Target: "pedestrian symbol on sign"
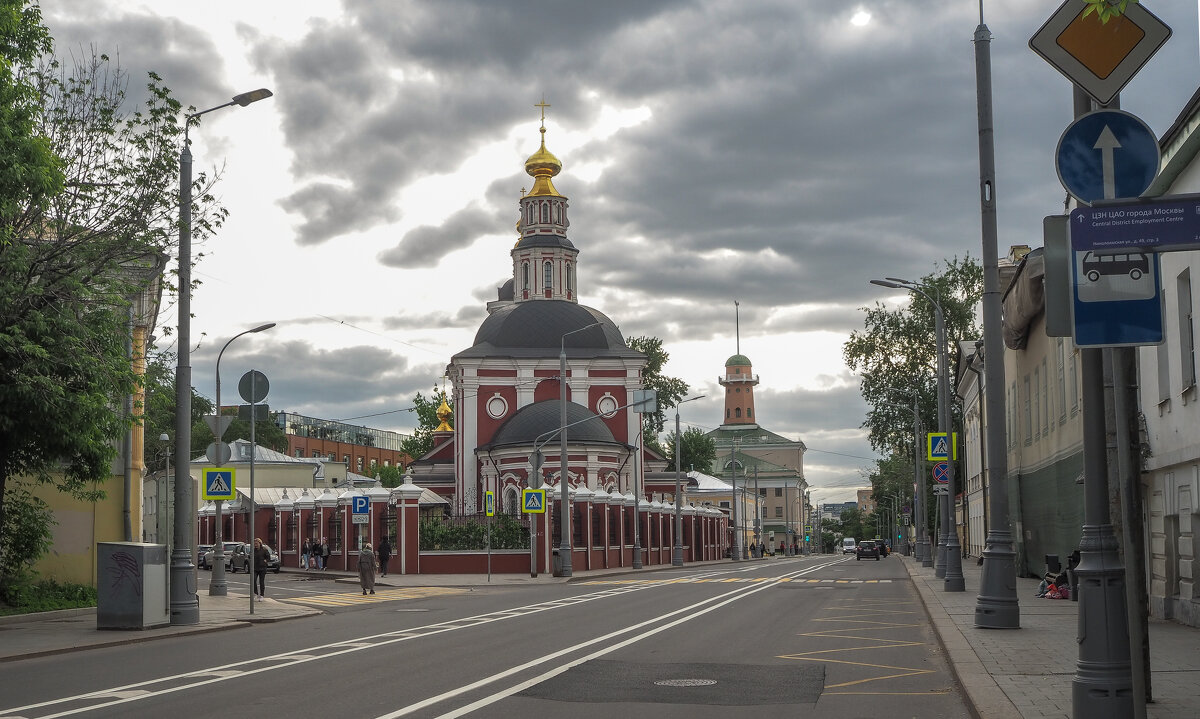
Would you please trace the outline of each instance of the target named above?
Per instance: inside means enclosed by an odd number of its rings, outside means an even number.
[[[524,489],[523,492],[522,504],[523,512],[528,513],[545,513],[546,509],[546,504],[545,500],[546,492],[544,489]]]
[[[927,459],[931,461],[944,461],[953,459],[957,460],[957,433],[929,433],[927,436]]]

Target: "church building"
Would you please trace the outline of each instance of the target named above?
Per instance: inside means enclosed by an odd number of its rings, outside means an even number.
[[[456,515],[482,514],[485,491],[494,492],[498,511],[517,514],[521,489],[530,485],[535,447],[545,455],[538,474],[547,486],[560,482],[560,352],[566,354],[566,408],[568,481],[571,488],[627,494],[635,488],[634,477],[645,470],[637,455],[640,442],[640,415],[627,410],[632,390],[641,389],[645,355],[628,347],[618,326],[603,313],[579,303],[579,251],[568,238],[569,202],[552,183],[563,165],[546,147],[543,103],[540,146],[523,166],[533,180],[532,189],[519,200],[518,240],[510,252],[512,275],[501,287],[470,347],[452,356],[446,372],[452,385],[453,419],[435,434],[435,448],[411,465],[413,481],[448,498]],[[651,463],[661,464],[661,458],[649,453]]]

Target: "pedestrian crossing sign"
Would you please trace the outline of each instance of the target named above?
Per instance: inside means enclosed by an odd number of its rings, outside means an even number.
[[[202,470],[203,488],[203,499],[209,501],[221,500],[232,501],[235,497],[235,470],[231,468],[206,468]]]
[[[940,461],[957,460],[957,433],[928,433],[927,438],[927,459],[930,461]]]
[[[546,513],[546,489],[531,489],[527,488],[522,490],[522,508],[524,513]]]

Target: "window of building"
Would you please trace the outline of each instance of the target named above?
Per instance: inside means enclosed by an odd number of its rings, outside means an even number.
[[[1068,387],[1070,408],[1072,416],[1078,412],[1079,398],[1078,388],[1077,367],[1076,359],[1077,354],[1073,346],[1068,349],[1068,366],[1069,370]]]
[[[730,502],[728,501],[720,501],[718,505],[722,508],[729,508],[730,506]]]
[[[730,418],[730,409],[727,408],[726,411],[726,417],[727,419]]]
[[[779,506],[774,508],[774,514],[775,518],[783,518],[783,507]]]
[[[1047,364],[1047,359],[1043,357],[1041,370],[1042,384],[1042,389],[1041,394],[1043,403],[1042,426],[1042,433],[1046,435],[1054,424],[1050,421],[1051,413],[1051,396],[1049,391],[1048,382],[1049,374]]]
[[[571,265],[569,263],[566,265],[565,280],[565,288],[568,293],[573,292],[572,271]]]
[[[522,264],[522,270],[523,288],[527,290],[530,288],[530,281],[529,264],[526,262]]]
[[[356,458],[356,471],[360,473],[363,471],[364,463],[364,459],[361,455]]]
[[[747,408],[747,418],[752,417],[752,408]]]
[[[550,223],[550,216],[549,203],[544,201],[541,204],[541,223]]]
[[[783,494],[782,488],[774,488],[774,496],[777,497],[781,497]]]
[[[349,465],[350,459],[350,455],[346,454],[342,454],[342,462],[348,465]]]
[[[1024,442],[1027,446],[1031,443],[1032,439],[1031,392],[1030,378],[1028,374],[1024,378],[1024,401],[1023,405],[1024,435]]]
[[[735,408],[735,418],[741,418],[742,415],[741,408]]]
[[[552,276],[553,272],[552,263],[548,261],[543,264],[543,286],[548,289],[553,287]]]
[[[767,492],[768,492],[767,488],[760,488],[759,492],[760,496],[765,497],[767,496]]]
[[[1060,423],[1065,422],[1066,416],[1066,393],[1065,370],[1065,343],[1063,338],[1059,337],[1056,343],[1056,363],[1058,390],[1059,419]]]
[[[377,460],[375,459],[371,459],[370,462],[369,466],[373,473],[377,465]]]
[[[318,458],[322,457],[321,451],[319,450],[312,450],[312,457],[314,458]]]
[[[303,449],[296,449],[294,453],[294,457],[298,458],[302,458],[303,456]]]
[[[1031,404],[1032,410],[1033,439],[1039,439],[1041,435],[1041,421],[1040,368],[1035,367],[1032,378],[1032,396],[1027,400],[1027,409]],[[1028,377],[1026,380],[1027,391],[1030,387]]]
[[[1196,374],[1194,332],[1192,298],[1189,268],[1180,273],[1177,279],[1177,291],[1179,334],[1179,345],[1181,368],[1181,389],[1186,390],[1196,385]]]
[[[1156,345],[1157,372],[1158,384],[1158,402],[1161,403],[1169,400],[1170,396],[1169,365],[1169,350],[1167,341]]]

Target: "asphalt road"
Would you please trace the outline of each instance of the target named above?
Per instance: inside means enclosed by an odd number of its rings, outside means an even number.
[[[380,589],[375,597],[363,597],[357,587],[294,574],[268,575],[268,597],[323,607],[324,616],[14,662],[0,666],[0,717],[96,716],[215,717],[245,716],[340,717],[606,717],[814,717],[961,718],[969,715],[931,631],[917,595],[898,559],[866,560],[824,556],[739,563],[546,586],[496,586],[471,590],[440,587]],[[235,574],[229,578],[234,591],[249,578]]]

